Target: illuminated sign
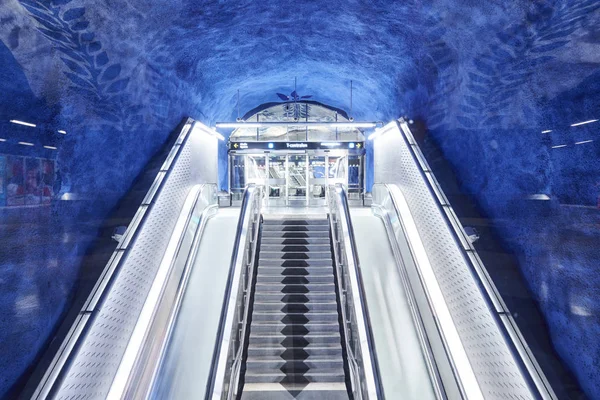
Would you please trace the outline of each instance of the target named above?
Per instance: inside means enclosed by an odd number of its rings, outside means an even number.
[[[285,143],[287,147],[287,148],[298,149],[306,149],[308,148],[308,144],[306,143]]]
[[[319,150],[344,149],[355,152],[360,152],[364,151],[364,142],[229,142],[229,149],[232,150],[283,150]]]

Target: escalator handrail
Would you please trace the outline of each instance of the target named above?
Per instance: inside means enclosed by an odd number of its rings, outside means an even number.
[[[493,314],[509,346],[513,347],[512,351],[516,353],[515,359],[519,365],[525,378],[532,384],[541,398],[551,400],[558,398],[535,357],[531,351],[513,317],[488,273],[458,218],[445,195],[439,183],[432,172],[411,131],[405,119],[401,118],[395,122],[399,131],[407,145],[413,159],[419,167],[420,173],[437,203],[440,210],[466,261],[475,273],[475,277],[482,289],[482,294]],[[503,318],[498,318],[498,315],[503,315]]]
[[[146,337],[151,339],[152,343],[146,342],[140,352],[133,375],[128,381],[125,389],[122,398],[148,398],[153,391],[157,382],[158,375],[163,365],[175,324],[184,296],[191,271],[194,264],[200,241],[203,236],[208,221],[217,211],[219,205],[215,203],[208,205],[203,209],[196,222],[197,228],[193,233],[190,250],[182,254],[180,248],[175,258],[185,257],[185,262],[180,275],[173,277],[177,282],[176,292],[166,298],[162,297],[161,301],[169,305],[169,314],[161,315],[153,320]],[[204,191],[208,189],[216,198],[217,186],[212,185],[202,185],[197,199],[202,198]],[[193,210],[188,217],[186,227],[190,224],[193,217]],[[190,232],[188,227],[185,232]]]
[[[341,293],[343,288],[340,273],[337,274],[338,284],[340,292],[340,301],[345,301],[350,295],[352,302],[351,306],[357,321],[349,321],[345,309],[345,304],[339,304],[341,309],[345,341],[345,345],[349,360],[353,364],[354,385],[358,386],[358,391],[353,393],[355,400],[364,399],[383,399],[383,393],[380,382],[372,333],[370,329],[370,320],[357,253],[353,229],[346,195],[343,185],[339,183],[334,185],[330,185],[328,199],[331,217],[341,214],[341,219],[343,238],[338,237],[337,229],[333,229],[334,221],[331,221],[333,238],[336,241],[340,241],[346,254],[346,265],[342,265],[336,242],[334,245],[334,250],[336,261],[336,269],[345,267],[350,286],[347,293]],[[351,323],[358,332],[358,341],[360,356],[360,360],[358,360],[348,337],[348,328],[347,323]]]
[[[262,200],[264,192],[263,188],[254,184],[249,184],[245,190],[241,207],[233,249],[230,267],[219,324],[208,382],[205,394],[205,399],[217,399],[230,398],[237,390],[241,359],[244,347],[244,340],[247,324],[250,296],[249,291],[252,280],[248,278],[245,290],[246,294],[240,297],[240,290],[244,289],[241,285],[243,281],[244,266],[253,268],[260,222]],[[240,302],[243,302],[243,320],[239,320],[239,310]],[[234,333],[240,334],[239,342],[234,341]]]
[[[426,253],[424,245],[420,237],[416,224],[404,195],[397,185],[381,184],[387,190],[399,221],[403,230],[422,285],[429,304],[433,312],[438,330],[458,384],[460,391],[464,399],[475,399],[484,397],[472,366],[461,340],[460,335],[455,325]]]

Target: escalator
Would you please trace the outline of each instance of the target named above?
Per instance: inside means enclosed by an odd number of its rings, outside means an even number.
[[[348,399],[339,320],[328,220],[325,216],[306,217],[264,216],[258,259],[258,267],[255,287],[243,389],[241,399]]]
[[[376,184],[373,189],[373,207],[350,207],[342,184],[327,187],[325,208],[268,208],[264,186],[247,185],[240,208],[219,208],[215,184],[197,184],[203,168],[211,166],[190,156],[204,150],[206,157],[217,153],[211,131],[203,127],[196,131],[188,124],[115,252],[79,318],[31,398],[131,399],[200,398],[217,400],[288,399],[426,399],[555,399],[530,358],[500,301],[494,295],[477,262],[477,255],[448,214],[448,204],[435,205],[436,190],[429,190],[426,164],[403,155],[402,179],[412,179],[402,184]],[[379,170],[396,173],[392,157]],[[386,151],[395,147],[383,142],[376,147]],[[399,148],[410,153],[409,145]]]

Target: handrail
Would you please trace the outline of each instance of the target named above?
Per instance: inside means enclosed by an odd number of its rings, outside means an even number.
[[[187,218],[185,234],[179,242],[177,253],[161,291],[160,303],[155,306],[152,321],[145,334],[145,338],[136,358],[135,364],[120,398],[126,399],[133,398],[149,398],[156,383],[157,375],[164,361],[168,345],[172,336],[175,323],[183,298],[199,246],[202,237],[208,220],[216,213],[218,206],[215,201],[217,194],[217,186],[213,184],[206,184],[201,187],[194,203],[194,207]]]
[[[261,217],[261,210],[264,194],[264,188],[250,183],[245,191],[240,213],[229,273],[213,357],[212,366],[205,395],[205,399],[232,399],[237,395],[249,315],[252,285],[252,281],[254,274],[255,260]]]
[[[521,363],[520,367],[525,370],[540,396],[544,399],[556,399],[557,397],[533,354],[527,345],[510,311],[506,305],[481,260],[452,207],[443,192],[441,186],[434,175],[419,147],[406,121],[401,117],[397,122],[398,129],[406,142],[413,158],[419,167],[420,172],[436,201],[438,207],[444,216],[452,234],[457,242],[466,261],[473,270],[477,279],[483,290],[484,298],[489,304],[504,330],[503,334],[518,355],[518,359]]]
[[[88,332],[93,321],[93,313],[95,313],[105,297],[114,278],[127,260],[127,256],[134,245],[139,233],[145,224],[156,201],[163,190],[168,178],[189,138],[192,126],[194,121],[188,117],[176,141],[156,176],[151,186],[128,226],[128,227],[95,285],[82,307],[78,317],[73,324],[58,351],[34,392],[31,398],[38,399],[47,398],[55,390],[69,366],[71,358]]]
[[[341,313],[343,324],[344,342],[351,374],[352,393],[355,400],[384,398],[378,377],[376,356],[370,326],[370,322],[357,254],[352,225],[345,191],[342,184],[329,185],[327,199],[329,207],[332,236]]]
[[[445,350],[448,355],[458,386],[463,398],[470,399],[480,399],[484,397],[467,354],[461,341],[459,333],[455,325],[436,278],[416,226],[414,219],[402,192],[396,185],[375,185],[385,187],[395,210],[409,247],[411,255],[417,268],[417,272],[436,323]]]
[[[430,339],[426,331],[422,313],[420,309],[413,289],[410,282],[410,278],[397,240],[394,240],[395,235],[399,233],[398,226],[400,217],[387,188],[387,186],[382,184],[375,184],[372,189],[373,197],[373,202],[372,206],[373,213],[381,219],[387,232],[396,266],[402,281],[408,302],[415,328],[422,350],[436,398],[441,400],[449,398],[444,387],[438,365],[435,359]],[[379,204],[378,187],[384,187],[391,201],[391,206],[393,214],[386,208],[385,204]]]

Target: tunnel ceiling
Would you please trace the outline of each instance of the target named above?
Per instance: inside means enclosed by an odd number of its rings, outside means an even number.
[[[463,98],[470,93],[480,94],[476,85],[490,79],[498,79],[497,94],[512,98],[522,89],[522,104],[515,104],[515,114],[507,118],[507,124],[519,117],[523,105],[533,107],[535,101],[574,86],[591,73],[600,56],[595,39],[599,32],[584,27],[580,20],[596,8],[593,2],[543,1],[539,2],[417,1],[396,2],[376,1],[263,2],[251,1],[101,1],[61,0],[50,1],[4,0],[2,8],[2,39],[22,66],[35,94],[47,98],[50,105],[59,105],[64,116],[72,117],[83,110],[73,108],[68,99],[83,95],[102,98],[126,93],[126,103],[148,118],[169,119],[174,113],[187,114],[209,121],[233,116],[236,90],[241,90],[242,112],[264,102],[276,100],[275,92],[292,92],[294,76],[298,78],[299,93],[333,105],[349,109],[349,81],[355,81],[354,110],[357,117],[387,119],[406,114],[430,115],[433,108],[437,123],[439,108],[475,107]],[[569,66],[583,60],[589,64],[587,74],[571,74]],[[444,105],[436,104],[435,97],[443,96]],[[471,120],[486,116],[472,114]],[[462,123],[450,117],[450,123]],[[585,26],[594,27],[588,19]]]
[[[350,112],[350,80],[354,85],[352,116],[358,120],[388,120],[404,115],[422,121],[458,176],[462,189],[473,197],[486,215],[511,221],[498,231],[519,258],[521,271],[548,321],[555,348],[591,397],[600,398],[600,369],[598,362],[597,322],[573,314],[571,301],[580,301],[585,309],[600,304],[599,283],[584,287],[577,297],[564,288],[562,282],[597,282],[597,254],[579,253],[574,244],[546,244],[560,228],[561,219],[527,217],[511,201],[533,194],[562,192],[574,204],[591,204],[596,200],[592,182],[600,173],[597,153],[554,153],[548,145],[588,141],[597,131],[584,129],[561,136],[564,126],[599,117],[600,3],[596,0],[485,1],[465,0],[393,1],[324,1],[68,0],[0,0],[0,121],[2,153],[57,158],[57,166],[68,179],[70,187],[93,205],[78,205],[56,216],[57,224],[80,223],[81,248],[27,242],[34,229],[24,224],[15,228],[14,239],[28,245],[20,261],[2,260],[0,282],[8,276],[13,283],[0,302],[0,315],[21,331],[0,328],[0,343],[10,341],[12,350],[0,355],[0,397],[7,392],[35,358],[59,320],[81,265],[81,254],[95,236],[100,222],[123,195],[184,116],[190,116],[208,124],[237,118],[236,100],[239,89],[241,115],[264,103],[285,101],[277,93],[290,97],[297,77],[297,94]],[[13,305],[35,287],[47,287],[38,301],[44,308],[32,317]],[[61,253],[61,276],[38,268],[34,279],[23,268],[51,258],[53,266]],[[13,118],[37,123],[38,128],[29,130],[7,123]],[[570,265],[555,279],[556,265]],[[55,153],[37,150],[48,144],[57,149]],[[35,146],[25,149],[16,142],[28,140]],[[541,137],[541,130],[552,130],[555,137]],[[537,239],[510,244],[515,237]]]

